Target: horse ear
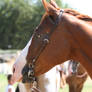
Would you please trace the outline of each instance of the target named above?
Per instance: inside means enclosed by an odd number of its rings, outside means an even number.
[[[50,0],[50,4],[54,6],[52,7],[58,8],[56,9],[60,9],[56,3],[55,4],[55,0]]]
[[[42,0],[43,4],[44,7],[47,13],[51,14],[55,14],[57,11],[58,7],[56,3],[52,0],[50,0],[50,3],[46,2],[46,0]]]
[[[47,9],[48,3],[45,1],[47,0],[42,0],[43,5],[46,11],[48,11],[48,7]]]

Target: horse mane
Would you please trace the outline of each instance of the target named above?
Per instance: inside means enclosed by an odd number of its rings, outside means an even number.
[[[77,18],[85,21],[90,23],[91,22],[92,24],[92,18],[87,15],[84,15],[72,9],[66,9],[64,10],[66,14],[67,13],[77,17]]]

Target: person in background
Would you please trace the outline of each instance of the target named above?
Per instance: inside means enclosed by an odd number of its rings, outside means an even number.
[[[15,88],[13,87],[13,83],[11,79],[12,75],[10,73],[7,77],[8,82],[8,86],[6,88],[6,92],[15,92]]]

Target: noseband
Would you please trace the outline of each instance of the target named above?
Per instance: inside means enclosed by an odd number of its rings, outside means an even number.
[[[29,65],[27,64],[25,65],[22,71],[23,79],[22,81],[25,83],[25,82],[29,82],[34,83],[35,80],[36,82],[36,78],[34,74],[34,68],[35,62],[38,58],[49,42],[50,38],[56,27],[57,27],[61,20],[62,15],[64,11],[62,10],[60,10],[60,13],[57,17],[55,22],[53,21],[52,20],[49,16],[49,19],[53,25],[53,27],[51,31],[43,37],[42,44],[42,45],[37,54],[30,64]],[[40,37],[40,35],[37,35],[37,39],[41,38]]]

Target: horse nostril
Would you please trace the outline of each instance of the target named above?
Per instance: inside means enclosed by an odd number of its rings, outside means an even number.
[[[15,68],[13,68],[13,74],[15,72]]]

